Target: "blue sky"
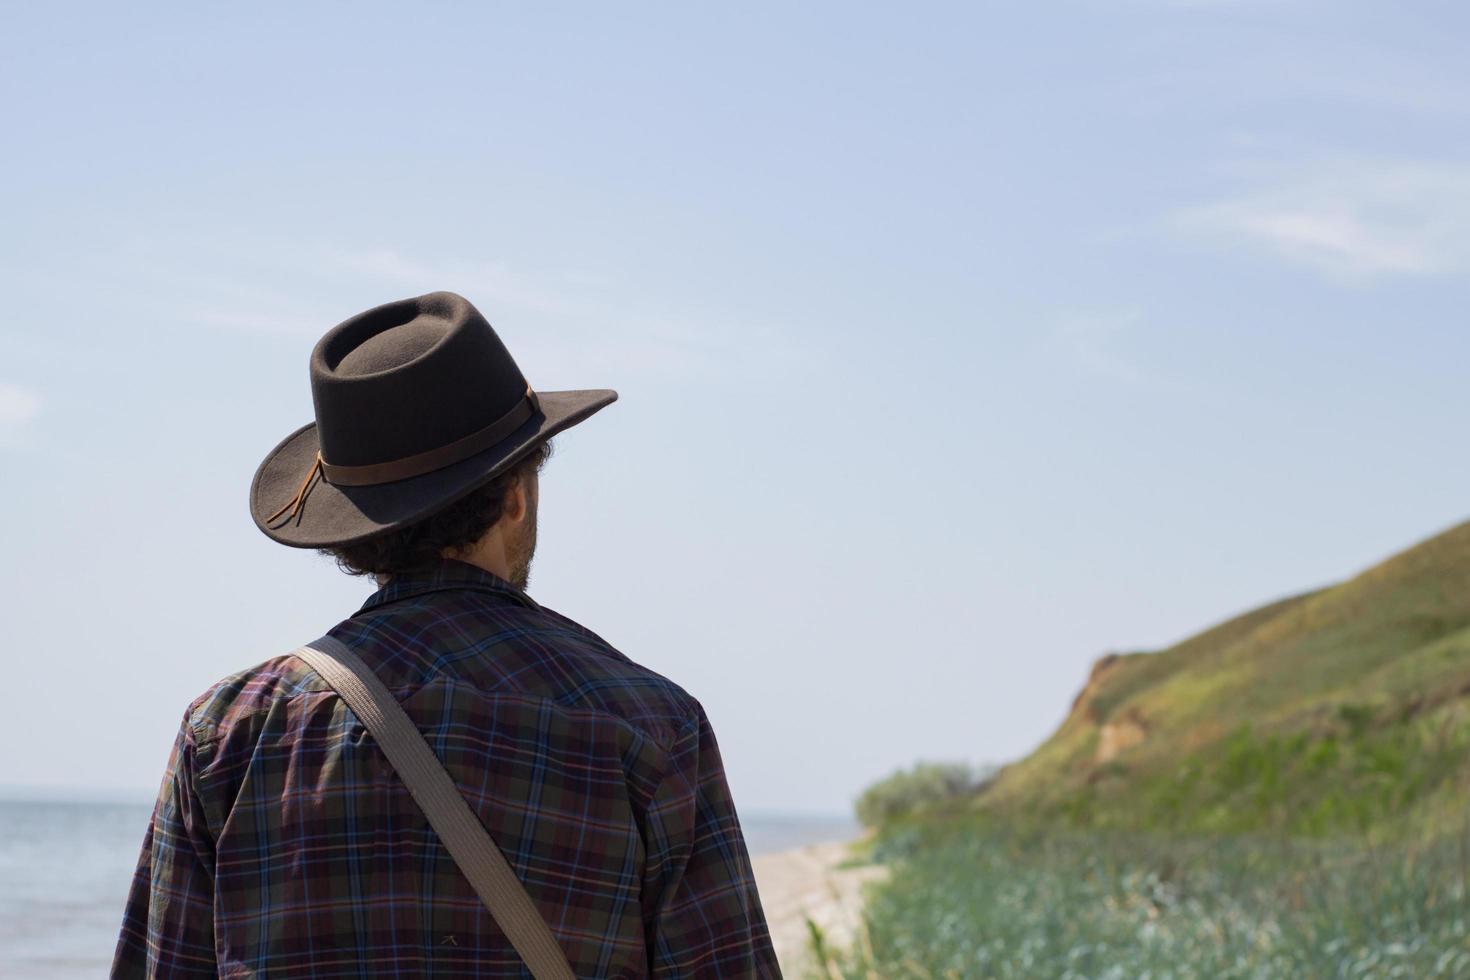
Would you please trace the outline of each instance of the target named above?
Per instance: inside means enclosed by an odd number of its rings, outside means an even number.
[[[245,492],[260,457],[311,414],[306,357],[319,334],[359,309],[439,288],[463,292],[487,314],[537,388],[616,387],[620,402],[562,437],[543,479],[541,543],[529,591],[692,692],[713,718],[741,810],[843,811],[864,784],[916,759],[1006,760],[1027,752],[1057,724],[1096,655],[1169,643],[1240,609],[1347,575],[1470,514],[1465,434],[1470,252],[1470,17],[1460,5],[1120,0],[1020,5],[422,5],[174,6],[11,5],[0,24],[0,96],[3,100],[0,362],[0,576],[10,708],[0,716],[0,783],[57,793],[151,794],[186,703],[219,677],[297,646],[352,612],[369,590],[314,555],[274,545],[250,524]]]

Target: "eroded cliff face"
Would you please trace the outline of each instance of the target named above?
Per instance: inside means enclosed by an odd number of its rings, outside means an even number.
[[[1111,652],[1102,656],[1094,663],[1084,686],[1075,697],[1071,707],[1069,720],[1077,719],[1095,725],[1100,721],[1095,708],[1095,699],[1104,677],[1122,661],[1122,654]]]
[[[1089,673],[1088,680],[1073,702],[1068,720],[1068,724],[1098,729],[1097,745],[1090,761],[1095,765],[1108,762],[1147,739],[1150,729],[1149,723],[1142,711],[1134,707],[1111,716],[1105,716],[1099,705],[1099,695],[1114,677],[1125,661],[1125,655],[1110,651],[1095,661]]]
[[[1100,729],[1097,747],[1093,757],[1093,763],[1098,764],[1109,762],[1125,751],[1145,741],[1149,732],[1148,723],[1142,712],[1137,709],[1129,709],[1123,713],[1121,717],[1105,722]]]

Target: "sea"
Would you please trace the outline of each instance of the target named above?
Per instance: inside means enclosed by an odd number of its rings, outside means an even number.
[[[94,980],[107,975],[117,937],[124,901],[151,812],[151,803],[20,800],[0,800],[0,978],[12,980]],[[761,854],[855,836],[860,830],[853,820],[839,816],[742,812],[739,816],[750,853]]]

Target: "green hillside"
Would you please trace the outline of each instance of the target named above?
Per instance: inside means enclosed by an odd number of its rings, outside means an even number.
[[[1464,822],[1470,771],[1470,522],[1428,540],[1339,585],[1280,601],[1238,617],[1161,652],[1109,655],[1098,662],[1062,727],[1030,757],[1005,768],[976,802],[986,810],[1099,827],[1234,832],[1278,829],[1313,834]]]

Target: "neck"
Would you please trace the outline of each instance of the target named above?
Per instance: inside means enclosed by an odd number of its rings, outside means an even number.
[[[472,545],[461,549],[447,549],[441,553],[443,557],[459,560],[481,568],[507,580],[511,579],[511,571],[504,539],[498,524]]]
[[[470,549],[446,549],[441,553],[441,557],[461,561],[481,568],[509,581],[511,580],[511,570],[505,554],[505,550],[498,534],[494,534],[493,547],[489,539],[493,536],[489,534]],[[377,587],[381,589],[391,581],[391,575],[374,575]]]

